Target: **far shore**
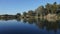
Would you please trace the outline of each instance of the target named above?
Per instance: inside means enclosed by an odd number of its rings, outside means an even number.
[[[55,14],[49,14],[45,16],[38,16],[40,17],[36,16],[18,16],[10,15],[4,16],[0,16],[0,19],[35,19],[40,18],[41,19],[45,19],[49,21],[53,21],[60,20],[60,16],[59,16]]]
[[[58,16],[55,14],[49,14],[45,16],[38,16],[40,17],[34,16],[35,17],[31,16],[30,15],[30,19],[32,19],[36,18],[37,19],[38,18],[43,19],[47,19],[45,20],[51,21],[60,20],[60,16]],[[24,19],[27,19],[27,17],[24,17]]]

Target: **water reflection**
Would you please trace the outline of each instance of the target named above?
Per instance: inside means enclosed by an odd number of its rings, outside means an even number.
[[[57,20],[54,22],[55,21],[51,22],[47,20],[46,20],[42,19],[44,20],[38,19],[25,19],[22,21],[26,23],[27,21],[29,24],[33,24],[34,23],[41,29],[46,29],[48,31],[54,31],[55,34],[56,34],[57,30],[60,29],[60,20]]]
[[[44,29],[48,31],[49,32],[50,31],[54,31],[55,34],[57,34],[57,30],[60,30],[60,20],[57,20],[54,22],[55,21],[51,22],[47,20],[43,19],[42,20],[38,18],[39,19],[23,19],[23,23],[27,23],[28,22],[30,24],[34,24],[40,28],[40,29],[44,30]],[[17,21],[21,21],[21,19],[16,19]],[[7,18],[6,22],[8,20]]]

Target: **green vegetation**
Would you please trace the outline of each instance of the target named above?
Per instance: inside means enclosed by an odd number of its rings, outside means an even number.
[[[33,10],[30,10],[28,12],[24,12],[23,15],[25,15],[24,17],[29,17],[29,18],[33,18],[34,17],[34,18],[46,18],[47,19],[48,18],[54,17],[57,18],[57,17],[60,18],[60,4],[58,4],[55,2],[52,4],[47,3],[45,6],[40,6],[36,10],[33,11]],[[54,14],[55,16],[53,16]],[[48,17],[46,18],[46,17]],[[50,15],[49,14],[50,14]],[[51,16],[52,15],[52,16]],[[50,16],[50,17],[49,17]]]
[[[3,19],[6,18],[9,19],[10,18],[20,19],[20,18],[45,18],[46,19],[52,18],[54,17],[60,19],[60,4],[57,4],[55,1],[53,4],[49,4],[48,2],[45,6],[40,6],[36,9],[33,11],[33,10],[30,10],[28,12],[23,12],[22,16],[20,13],[18,13],[16,15],[8,15],[8,14],[5,14],[5,15],[0,15],[0,20],[1,18]],[[55,14],[55,16],[53,16]],[[49,15],[49,14],[51,14]],[[51,16],[49,17],[49,16]],[[47,18],[46,17],[47,17]]]

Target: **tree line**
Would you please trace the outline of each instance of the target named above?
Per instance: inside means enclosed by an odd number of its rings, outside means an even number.
[[[47,3],[45,6],[39,6],[35,11],[31,10],[30,10],[27,12],[23,12],[23,15],[25,16],[29,15],[27,16],[42,16],[40,15],[44,16],[50,13],[51,14],[56,14],[60,15],[60,4],[58,4],[55,2],[52,4]]]
[[[29,17],[42,16],[40,15],[45,16],[49,14],[56,14],[60,16],[60,4],[58,4],[55,2],[52,4],[48,3],[44,6],[40,6],[36,9],[34,11],[32,10],[27,11],[29,12],[23,12],[23,14],[19,13],[18,13],[15,15],[14,16],[15,18],[26,17],[28,18]],[[5,16],[8,16],[8,14],[5,14]]]

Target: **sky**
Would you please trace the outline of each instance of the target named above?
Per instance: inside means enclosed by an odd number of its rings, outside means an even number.
[[[5,14],[12,14],[21,13],[21,15],[24,11],[28,12],[30,10],[34,10],[40,6],[43,5],[43,6],[47,4],[47,3],[51,3],[58,2],[56,3],[60,4],[60,0],[0,0],[0,15]]]

